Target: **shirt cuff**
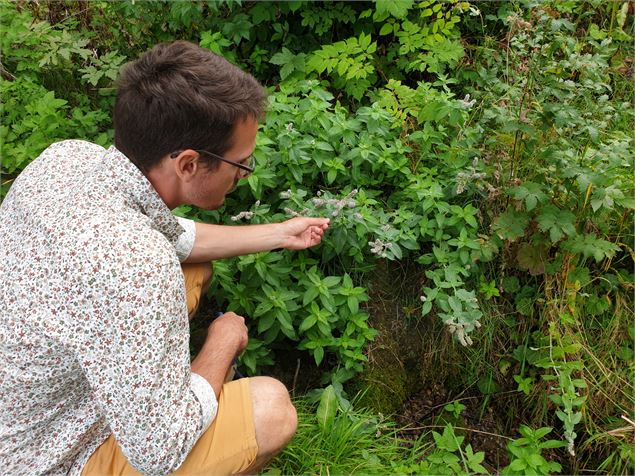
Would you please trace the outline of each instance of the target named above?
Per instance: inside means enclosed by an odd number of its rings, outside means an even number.
[[[213,389],[207,380],[198,374],[191,372],[191,389],[199,401],[201,408],[201,429],[199,439],[209,427],[216,416],[217,413],[218,403]]]
[[[179,236],[175,246],[177,255],[180,262],[183,262],[190,255],[194,245],[196,234],[196,223],[192,220],[176,216],[175,218],[185,231]]]

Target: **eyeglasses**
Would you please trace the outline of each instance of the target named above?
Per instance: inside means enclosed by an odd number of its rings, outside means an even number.
[[[231,161],[211,152],[204,150],[197,150],[193,149],[194,151],[199,153],[206,154],[216,159],[221,161],[232,165],[242,170],[241,177],[245,177],[253,173],[255,169],[256,164],[254,156],[250,155],[246,160],[247,164],[240,163]],[[177,157],[180,152],[174,152],[169,157],[173,159]]]

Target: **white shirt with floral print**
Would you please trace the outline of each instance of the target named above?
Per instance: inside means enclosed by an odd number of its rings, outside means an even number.
[[[108,149],[83,141],[66,141],[50,145],[15,181],[0,208],[0,462],[1,474],[79,474],[91,454],[112,433],[131,464],[144,474],[163,474],[177,469],[216,415],[217,401],[209,383],[190,371],[189,330],[183,277],[179,261],[189,256],[195,237],[194,222],[175,218],[140,170],[114,147]]]

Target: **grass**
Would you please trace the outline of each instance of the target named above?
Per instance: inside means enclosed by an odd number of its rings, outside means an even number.
[[[347,412],[339,411],[329,431],[325,432],[319,427],[316,415],[316,405],[312,404],[305,397],[294,401],[298,412],[298,429],[296,435],[287,447],[267,468],[263,474],[278,474],[291,475],[310,474],[314,475],[379,474],[394,474],[394,464],[414,464],[421,456],[421,446],[399,438],[394,424],[365,409],[354,409]]]

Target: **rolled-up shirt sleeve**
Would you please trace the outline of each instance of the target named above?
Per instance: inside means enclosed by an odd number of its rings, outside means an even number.
[[[199,437],[208,429],[216,415],[218,406],[218,403],[213,389],[207,380],[198,374],[192,372],[191,377],[191,386],[192,390],[198,399],[201,405],[201,429]]]
[[[193,249],[196,236],[196,226],[194,221],[192,220],[180,217],[175,217],[184,230],[184,231],[179,237],[175,245],[177,256],[180,262],[185,261],[191,253],[192,249]]]
[[[79,289],[78,299],[83,299],[87,306],[98,306],[103,319],[84,322],[77,320],[79,338],[73,340],[80,365],[93,390],[93,396],[121,449],[133,467],[144,474],[165,474],[176,470],[183,462],[200,436],[208,427],[216,414],[217,402],[212,388],[202,377],[191,372],[189,349],[189,326],[182,273],[171,244],[157,233],[147,233],[141,236],[121,230],[121,241],[100,246],[99,253],[88,260],[94,267],[93,278],[101,283],[99,299],[91,298],[90,278]],[[126,260],[127,267],[108,265]],[[79,275],[92,276],[86,270]],[[142,250],[138,243],[146,244]]]

